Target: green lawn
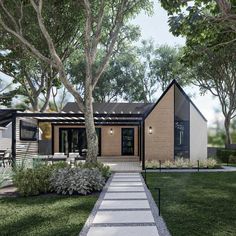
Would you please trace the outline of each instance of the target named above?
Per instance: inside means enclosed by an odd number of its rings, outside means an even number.
[[[37,235],[50,236],[57,235],[78,235],[91,211],[98,197],[98,194],[91,196],[74,196],[70,197],[66,196],[50,195],[44,195],[24,198],[22,197],[16,197],[0,198],[0,235],[28,236]]]
[[[157,200],[157,194],[153,187],[161,187],[161,213],[165,220],[168,228],[173,236],[184,236],[188,235],[193,236],[197,235],[202,236],[212,235],[217,236],[236,236],[236,172],[226,173],[147,173],[147,181],[155,199]]]
[[[236,167],[236,163],[228,163],[228,166],[231,166]],[[223,163],[222,165],[227,166],[227,163]]]

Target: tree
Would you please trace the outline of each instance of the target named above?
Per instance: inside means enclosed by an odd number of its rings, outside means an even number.
[[[172,47],[167,45],[162,45],[158,47],[157,47],[154,52],[154,59],[152,63],[152,65],[151,72],[156,79],[160,86],[162,91],[164,91],[167,87],[170,82],[175,79],[179,82],[179,84],[183,86],[189,83],[189,81],[188,72],[186,68],[181,62],[182,52],[181,48]]]
[[[14,78],[14,82],[18,88],[17,95],[25,96],[24,100],[31,106],[33,111],[45,111],[48,105],[52,88],[55,84],[54,80],[57,74],[57,70],[43,61],[34,58],[25,45],[21,44],[18,39],[13,37],[2,28],[0,30],[1,40],[0,45],[1,55],[0,62],[1,60],[0,70],[6,74],[11,76]],[[68,44],[68,40],[72,40],[75,34],[78,30],[80,23],[81,16],[77,14],[79,12],[78,8],[73,7],[63,8],[69,2],[65,0],[65,1],[57,1],[45,2],[44,15],[44,23],[51,33],[55,45],[59,54],[63,62],[73,51]],[[16,5],[14,1],[1,1],[1,6],[4,13],[8,15],[10,20],[8,23],[14,27],[19,32],[27,37],[28,41],[32,41],[37,49],[41,51],[44,55],[49,56],[49,53],[47,49],[47,43],[35,24],[37,19],[34,11],[30,7],[29,2],[20,1],[16,1]],[[8,12],[6,6],[12,9],[12,12]],[[70,19],[70,22],[64,22],[65,19]],[[53,13],[53,19],[51,16]]]
[[[0,77],[0,105],[4,106],[8,106],[11,105],[13,98],[16,94],[17,93],[17,89],[12,89],[12,83],[8,83],[4,82]]]
[[[74,36],[68,40],[68,45],[73,46],[71,45],[78,41],[78,35],[83,36],[83,40],[78,42],[82,43],[76,49],[81,50],[86,61],[86,75],[84,79],[84,97],[80,94],[69,80],[67,74],[63,58],[59,53],[49,29],[45,23],[44,16],[43,0],[30,0],[30,6],[27,5],[28,9],[33,10],[36,16],[37,22],[34,22],[34,26],[46,41],[48,54],[45,54],[37,48],[33,41],[28,40],[27,35],[23,34],[21,20],[24,14],[20,14],[20,18],[13,13],[17,6],[12,10],[7,5],[3,5],[3,0],[1,0],[1,13],[0,24],[5,31],[18,39],[20,43],[26,47],[35,57],[57,70],[59,75],[60,80],[67,89],[74,97],[79,107],[84,114],[85,120],[86,133],[88,144],[87,161],[91,162],[96,161],[98,150],[98,143],[95,129],[92,104],[93,100],[92,95],[98,81],[105,70],[108,64],[113,51],[117,44],[117,39],[122,27],[127,21],[131,17],[136,14],[142,9],[146,10],[150,10],[151,4],[149,0],[132,1],[120,0],[114,1],[104,0],[96,2],[87,0],[75,1],[68,1],[63,7],[69,15],[70,13],[68,9],[76,3],[75,9],[83,9],[76,14],[82,16],[81,22],[83,23]],[[98,48],[102,48],[104,52],[100,65],[96,68],[93,67],[96,63]],[[71,19],[65,18],[63,22],[69,24]],[[24,2],[20,1],[22,8],[24,11]],[[53,21],[53,13],[49,19]]]
[[[230,122],[235,115],[235,77],[233,73],[235,73],[235,58],[234,41],[236,40],[235,33],[235,17],[236,11],[233,6],[236,2],[232,0],[232,4],[226,0],[218,0],[214,1],[210,0],[197,0],[193,2],[177,0],[173,1],[165,0],[161,1],[163,7],[167,10],[169,17],[169,23],[171,32],[176,36],[181,35],[186,37],[186,44],[182,61],[189,69],[193,68],[192,75],[196,82],[204,94],[207,90],[208,91],[219,99],[223,114],[225,118],[224,124],[226,136],[225,143],[226,146],[231,143],[230,128]]]
[[[224,125],[226,137],[225,142],[226,147],[232,143],[230,132],[230,122],[236,115],[236,62],[236,52],[233,48],[228,46],[216,51],[208,51],[203,55],[199,58],[194,60],[194,65],[192,65],[192,76],[194,79],[194,83],[198,85],[203,94],[208,90],[213,96],[217,97],[220,103],[222,112],[224,116]]]
[[[51,91],[55,74],[46,64],[40,63],[36,60],[30,55],[22,50],[17,53],[12,51],[12,52],[0,54],[1,65],[0,68],[1,72],[2,72],[13,78],[13,83],[17,86],[16,90],[15,95],[20,95],[25,97],[27,103],[31,104],[32,110],[35,111],[41,111],[41,112],[45,111],[48,105]],[[39,107],[40,97],[43,94],[43,104]]]

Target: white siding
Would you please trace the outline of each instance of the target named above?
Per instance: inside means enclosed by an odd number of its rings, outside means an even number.
[[[207,159],[207,123],[199,113],[194,106],[190,103],[190,160],[194,161],[195,160],[203,160]]]
[[[12,149],[11,148],[11,139],[5,138],[0,138],[0,150]]]
[[[12,135],[12,122],[10,123],[5,127],[7,129],[3,130],[2,135],[3,138],[6,138],[11,139]]]

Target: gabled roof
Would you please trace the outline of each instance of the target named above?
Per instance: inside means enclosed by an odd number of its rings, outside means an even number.
[[[168,86],[166,89],[157,101],[152,107],[150,110],[145,113],[144,118],[145,120],[152,111],[159,103],[165,95],[170,89],[172,86],[176,85],[180,91],[185,97],[194,107],[196,110],[206,122],[207,120],[204,116],[199,110],[197,107],[192,101],[182,88],[176,80],[173,80]]]
[[[154,103],[94,103],[93,105],[94,113],[105,114],[113,114],[111,113],[120,114],[144,114],[149,111],[153,107]],[[66,113],[72,112],[76,113],[80,110],[76,102],[68,102],[62,110],[64,112],[68,112]]]

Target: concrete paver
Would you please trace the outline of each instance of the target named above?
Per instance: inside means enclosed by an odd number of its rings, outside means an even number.
[[[121,227],[91,227],[88,233],[88,236],[147,236],[158,236],[158,232],[156,226],[125,226]]]
[[[146,193],[144,192],[127,192],[129,193],[125,192],[111,193],[109,193],[109,192],[105,194],[104,199],[147,199]]]
[[[154,219],[152,214],[150,210],[143,210],[141,211],[98,211],[96,215],[95,216],[93,223],[101,223],[105,224],[120,223],[126,223],[124,224],[131,223],[154,223]]]
[[[148,200],[107,200],[102,202],[99,209],[122,209],[120,210],[127,209],[150,209],[150,204],[149,206]]]

